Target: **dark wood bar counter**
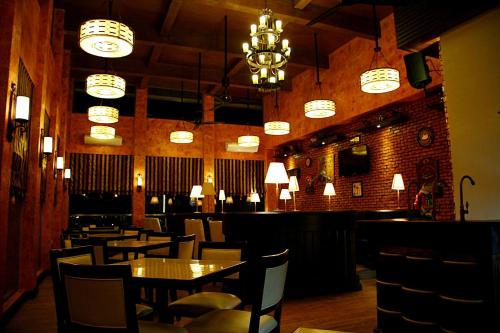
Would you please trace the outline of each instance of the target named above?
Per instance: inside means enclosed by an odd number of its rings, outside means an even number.
[[[344,291],[358,290],[360,286],[356,271],[355,248],[355,219],[378,219],[404,216],[406,211],[333,211],[331,212],[291,212],[223,213],[173,214],[167,216],[168,230],[180,233],[184,232],[183,221],[187,218],[200,218],[206,223],[208,217],[224,221],[223,228],[227,241],[247,241],[250,259],[256,256],[275,253],[285,248],[290,249],[290,257],[287,280],[287,296],[299,297]],[[205,232],[209,229],[205,223]]]
[[[407,222],[395,220],[362,220],[357,223],[358,236],[368,239],[377,253],[377,294],[378,330],[385,333],[398,332],[500,332],[500,221],[444,222]]]

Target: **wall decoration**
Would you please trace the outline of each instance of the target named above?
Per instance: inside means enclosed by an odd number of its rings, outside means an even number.
[[[312,159],[309,157],[307,157],[305,161],[305,163],[306,167],[310,167],[312,164]]]
[[[47,158],[43,158],[41,161],[41,167],[40,200],[42,205],[45,201],[47,185],[47,166],[48,168]],[[50,118],[48,114],[47,110],[45,110],[44,115],[44,120],[43,126],[41,130],[42,134],[40,139],[41,141],[41,148],[43,151],[43,136],[50,136]],[[43,154],[40,151],[39,154]]]
[[[419,130],[417,134],[417,141],[421,147],[427,147],[431,146],[434,141],[434,132],[432,128],[430,127],[424,127],[420,129]]]
[[[320,166],[319,170],[321,175],[323,176],[321,180],[325,182],[329,181],[333,181],[334,177],[334,156],[333,154],[329,154],[320,158],[319,166]]]
[[[352,137],[349,141],[350,144],[352,145],[359,144],[360,142],[360,135],[359,135]]]
[[[361,181],[359,182],[353,182],[352,185],[352,197],[362,197],[363,195],[362,183]]]
[[[305,192],[308,194],[314,194],[314,184],[312,176],[308,175],[307,177],[306,175],[305,181],[306,187]]]

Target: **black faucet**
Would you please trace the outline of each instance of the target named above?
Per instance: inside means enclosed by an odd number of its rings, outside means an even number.
[[[461,178],[460,183],[460,220],[461,222],[465,222],[465,214],[469,214],[468,207],[469,205],[467,201],[464,209],[463,198],[463,181],[468,178],[471,184],[471,185],[475,185],[475,181],[469,176],[467,175],[465,175]]]
[[[414,202],[410,204],[410,194],[411,186],[414,185],[415,185],[418,194],[419,188],[418,184],[414,181],[410,181],[408,185],[407,192],[407,201],[408,217],[408,221],[410,221],[411,217],[411,213],[413,209],[414,211]]]

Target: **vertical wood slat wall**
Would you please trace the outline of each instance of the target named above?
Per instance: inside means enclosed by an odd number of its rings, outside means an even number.
[[[264,161],[260,160],[241,160],[215,159],[215,189],[218,191],[222,189],[225,191],[226,195],[232,195],[241,196],[248,195],[253,192],[256,192],[260,194],[264,194],[264,177],[265,173],[264,168]]]
[[[82,194],[92,192],[102,193],[107,192],[123,195],[128,195],[132,193],[133,187],[133,156],[129,155],[112,155],[92,154],[70,153],[70,166],[72,174],[72,178],[69,186],[70,194]]]
[[[146,195],[155,196],[166,194],[175,195],[189,195],[193,185],[202,185],[203,179],[203,160],[199,158],[163,157],[165,156],[146,156],[146,166],[145,187]]]

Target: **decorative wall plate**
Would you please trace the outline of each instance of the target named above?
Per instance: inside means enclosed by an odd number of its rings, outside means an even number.
[[[312,163],[312,160],[309,156],[307,159],[306,157],[305,165],[308,167],[310,167]]]
[[[434,141],[434,133],[431,127],[423,127],[418,132],[417,137],[417,141],[421,147],[429,147]]]

